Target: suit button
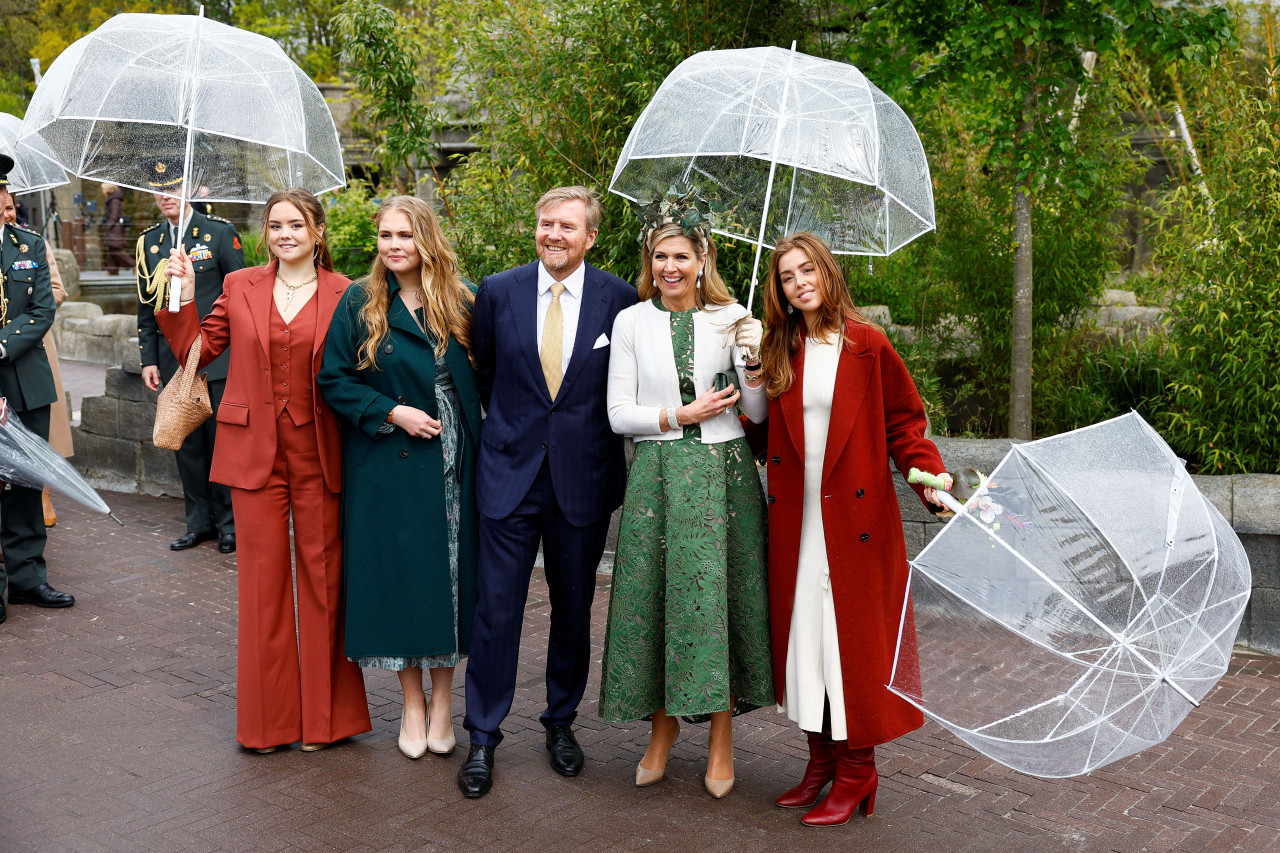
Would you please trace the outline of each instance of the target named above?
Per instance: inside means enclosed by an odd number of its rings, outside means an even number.
[[[394,349],[394,345],[390,343],[385,345],[384,350],[385,353],[389,354],[393,353]]]
[[[869,533],[864,532],[860,536],[860,541],[865,542],[869,541]]]
[[[777,465],[781,464],[781,460],[779,456],[773,456],[771,459],[772,464]]]
[[[767,496],[767,501],[769,504],[773,504],[775,502],[775,498],[772,494]]]
[[[547,442],[543,442],[542,441],[541,446],[544,450],[548,448],[548,446]]]
[[[403,449],[399,451],[399,456],[402,458],[407,458],[409,454],[408,449]]]
[[[397,402],[402,405],[406,403],[405,397],[404,396],[400,396],[397,398]]]
[[[858,498],[862,498],[865,494],[865,490],[860,488],[856,491],[855,496]]]

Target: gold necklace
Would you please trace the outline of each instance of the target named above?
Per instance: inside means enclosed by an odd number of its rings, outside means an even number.
[[[286,313],[297,290],[318,281],[318,271],[315,271],[308,279],[295,285],[291,285],[278,271],[276,279],[285,286],[287,292],[285,304],[281,310],[282,313]]]

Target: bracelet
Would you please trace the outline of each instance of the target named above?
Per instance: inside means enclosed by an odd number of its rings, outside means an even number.
[[[672,431],[680,428],[676,411],[676,408],[667,408],[667,422],[668,426]]]
[[[391,411],[389,411],[385,419],[385,423],[393,423],[393,415],[395,407],[394,405]]]
[[[756,371],[762,368],[762,361],[757,361],[753,364],[743,363],[744,370],[749,371]]]

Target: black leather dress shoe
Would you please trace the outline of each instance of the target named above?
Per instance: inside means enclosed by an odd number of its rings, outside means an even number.
[[[548,728],[546,735],[546,747],[550,755],[551,766],[559,774],[569,777],[577,776],[581,772],[584,761],[583,752],[578,744],[570,726],[565,725]]]
[[[187,533],[170,543],[170,549],[174,551],[179,551],[192,548],[204,542],[213,540],[216,535],[212,532],[207,532],[199,533],[187,532]]]
[[[218,550],[223,554],[236,552],[236,539],[235,534],[223,534],[219,540]]]
[[[47,584],[40,584],[32,589],[20,592],[10,589],[8,600],[10,604],[29,604],[44,608],[63,608],[73,606],[75,602],[74,596],[66,593],[58,592]]]
[[[481,798],[492,788],[492,774],[494,762],[494,747],[473,744],[470,747],[467,759],[460,769],[457,776],[458,786],[466,798]]]

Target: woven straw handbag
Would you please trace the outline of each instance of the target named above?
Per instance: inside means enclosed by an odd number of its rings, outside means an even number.
[[[197,371],[201,349],[201,336],[197,334],[184,364],[159,394],[153,431],[153,444],[158,448],[178,450],[187,436],[213,414],[206,378]]]

